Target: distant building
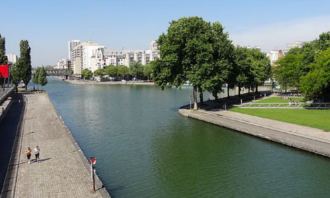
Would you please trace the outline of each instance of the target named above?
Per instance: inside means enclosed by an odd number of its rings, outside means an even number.
[[[280,58],[284,56],[284,52],[281,50],[273,50],[269,52],[268,51],[267,56],[270,60],[272,67],[276,62],[276,61],[280,59]]]
[[[17,62],[18,58],[16,54],[10,53],[8,54],[6,54],[6,55],[8,59],[8,63],[13,64],[15,64]]]
[[[63,58],[64,59],[61,59],[58,61],[56,67],[55,65],[55,69],[71,69],[71,61],[67,59]]]
[[[141,65],[145,65],[152,61],[156,60],[156,59],[160,58],[160,55],[156,41],[152,41],[148,50],[125,50],[119,51],[107,49],[105,49],[105,55],[104,53],[105,63],[107,65],[123,65],[127,66],[127,67],[134,62],[137,62],[143,64]]]
[[[102,68],[107,65],[116,65],[114,66],[123,65],[128,66],[134,62],[141,63],[143,65],[147,64],[151,61],[158,59],[160,55],[156,41],[152,41],[148,50],[114,50],[106,48],[105,47],[94,42],[86,41],[88,42],[82,42],[78,40],[73,40],[68,42],[69,58],[71,60],[71,64],[72,70],[74,75],[80,76],[83,69],[88,69],[93,72],[98,69]],[[60,62],[59,65],[63,65]]]
[[[73,49],[81,43],[80,40],[72,40],[68,42],[68,59],[71,60],[74,55],[71,53],[73,53]]]
[[[104,61],[104,46],[102,46],[94,42],[93,42],[87,41],[89,42],[82,42],[78,45],[73,48],[71,54],[71,59],[73,71],[74,74],[80,76],[83,69],[88,69],[92,71],[93,72],[98,69],[103,68],[105,64]]]

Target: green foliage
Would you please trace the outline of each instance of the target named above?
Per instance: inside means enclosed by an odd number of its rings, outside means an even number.
[[[151,62],[147,64],[143,67],[143,75],[147,78],[145,79],[149,80],[153,79],[153,71],[155,66],[155,62]]]
[[[35,70],[35,74],[33,75],[32,82],[37,85],[40,84],[38,85],[44,86],[48,83],[47,78],[47,73],[45,68],[43,67],[39,67]]]
[[[19,68],[16,63],[15,65],[14,65],[9,69],[11,69],[10,72],[12,83],[17,87],[21,80],[21,76]]]
[[[299,87],[300,81],[300,77],[306,73],[305,70],[303,63],[304,55],[301,53],[299,53],[300,49],[292,49],[294,50],[290,50],[286,56],[278,61],[277,63],[279,66],[274,68],[274,74],[276,79],[285,90],[290,87]]]
[[[298,88],[304,95],[306,99],[310,99],[326,101],[330,101],[330,76],[329,78],[330,66],[329,61],[330,57],[329,53],[330,45],[330,32],[328,32],[320,35],[318,39],[304,44],[302,48],[295,48],[290,50],[287,55],[278,61],[278,67],[274,69],[276,79],[280,84],[283,88],[292,87]]]
[[[81,75],[83,79],[87,80],[91,79],[93,75],[92,71],[89,70],[89,69],[86,69],[82,70],[82,71]]]
[[[113,65],[110,65],[104,68],[104,72],[105,74],[110,76],[111,77],[118,77],[118,67]]]
[[[119,65],[118,67],[117,65],[117,73],[118,77],[122,79],[126,79],[129,75],[130,74],[129,69],[129,68],[123,65]]]
[[[8,59],[6,55],[5,43],[5,39],[3,36],[2,38],[0,33],[0,64],[6,64],[8,63]]]
[[[102,77],[106,74],[105,69],[106,68],[101,68],[94,71],[94,76],[98,76]]]
[[[142,79],[143,77],[143,72],[144,68],[143,68],[144,66],[140,63],[138,62],[134,62],[130,64],[129,69],[130,75],[131,75],[137,79]]]
[[[44,67],[41,67],[40,70],[38,77],[38,84],[41,84],[39,85],[44,86],[48,83],[47,78],[47,73]]]
[[[23,80],[26,90],[28,84],[31,79],[32,69],[31,62],[31,58],[30,53],[31,49],[27,40],[22,40],[20,43],[20,57],[18,61],[17,66],[19,68],[21,77],[20,75],[21,80]]]
[[[316,99],[329,100],[330,98],[330,48],[328,48],[328,49],[321,52],[315,57],[315,61],[311,66],[311,71],[306,75],[301,77],[301,81],[300,88],[303,93],[307,99]]]

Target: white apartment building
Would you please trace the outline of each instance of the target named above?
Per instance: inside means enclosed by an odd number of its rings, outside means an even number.
[[[73,55],[72,52],[73,54],[73,49],[81,43],[80,40],[72,40],[68,42],[68,59],[71,60]]]
[[[16,54],[10,53],[8,54],[6,54],[6,55],[8,59],[8,63],[11,64],[15,64],[17,62],[18,58]]]
[[[148,50],[128,50],[116,51],[114,50],[106,49],[104,54],[105,62],[106,65],[124,65],[128,67],[131,63],[136,62],[140,63],[143,65],[145,65],[152,61],[153,61],[159,58],[160,56],[156,41],[152,41]]]
[[[88,69],[92,71],[93,72],[98,69],[102,68],[105,64],[104,59],[104,46],[102,46],[94,42],[87,41],[89,42],[82,42],[78,45],[73,48],[71,54],[71,58],[73,70],[74,75],[80,76],[83,69]]]

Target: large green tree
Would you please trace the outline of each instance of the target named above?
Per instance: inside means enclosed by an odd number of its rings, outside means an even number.
[[[213,40],[212,25],[199,17],[185,17],[171,22],[167,32],[161,35],[158,40],[160,52],[160,58],[155,64],[154,77],[156,84],[164,88],[169,85],[179,87],[187,81],[191,83],[193,87],[193,95],[194,109],[197,109],[197,90],[202,94],[202,89],[205,78],[204,74],[209,67],[214,63],[213,56]]]
[[[93,75],[92,71],[91,71],[88,69],[83,69],[81,75],[84,80],[88,80],[91,79]]]
[[[8,63],[8,59],[6,55],[5,40],[5,38],[1,36],[1,33],[0,36],[0,65],[2,64],[6,64]]]
[[[27,40],[22,40],[20,43],[20,57],[17,64],[18,68],[19,68],[21,77],[20,77],[23,81],[25,85],[25,89],[27,89],[28,84],[31,79],[32,72],[31,59],[31,54],[30,56],[31,49]]]
[[[328,49],[321,52],[315,57],[315,61],[311,66],[311,71],[306,75],[301,77],[301,81],[300,88],[306,99],[320,99],[323,101],[329,101],[330,99],[330,48],[328,48]]]
[[[129,75],[130,74],[129,69],[128,67],[123,65],[119,65],[118,67],[117,65],[117,74],[120,79],[127,79],[127,78]]]
[[[47,73],[45,68],[43,67],[41,67],[40,70],[38,77],[38,83],[42,86],[44,86],[48,83],[47,78]]]
[[[21,80],[21,76],[19,68],[17,64],[13,64],[15,65],[11,66],[10,70],[11,80],[14,85],[15,85],[16,91],[17,93],[18,89],[18,84],[19,84]]]
[[[210,92],[216,100],[218,97],[218,93],[223,91],[223,87],[226,83],[230,84],[235,82],[231,79],[234,78],[235,66],[235,49],[233,45],[231,40],[228,39],[228,34],[224,32],[224,27],[218,22],[214,22],[216,23],[211,24],[211,48],[212,46],[211,63],[204,66],[207,67],[202,67],[201,74],[203,77],[203,81],[202,88]]]
[[[129,66],[129,70],[131,75],[136,79],[142,79],[143,77],[143,65],[141,63],[137,62],[132,62]]]

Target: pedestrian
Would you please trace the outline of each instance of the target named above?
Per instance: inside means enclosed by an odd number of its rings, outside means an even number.
[[[28,164],[32,163],[31,162],[30,157],[31,159],[32,150],[29,146],[26,151],[27,161],[28,159]]]
[[[36,162],[38,162],[40,154],[40,150],[39,146],[36,146],[34,149],[35,158]]]

